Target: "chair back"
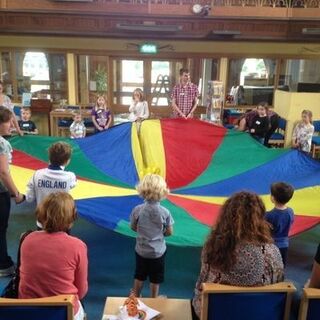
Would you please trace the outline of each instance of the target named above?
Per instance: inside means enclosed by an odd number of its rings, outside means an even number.
[[[313,121],[314,128],[315,134],[317,132],[319,136],[320,132],[320,120],[315,120],[317,121]]]
[[[14,299],[0,298],[0,319],[21,320],[21,319],[44,320],[73,320],[73,295],[60,295],[51,297],[35,299]]]
[[[201,320],[253,320],[257,319],[262,320],[284,320],[289,319],[292,293],[296,290],[292,283],[286,282],[260,287],[239,287],[208,283],[203,283],[203,290],[201,316]]]
[[[278,128],[284,131],[286,130],[286,126],[287,122],[286,119],[280,117],[279,120],[278,124]]]
[[[19,117],[21,116],[21,107],[19,106],[14,106],[13,111],[16,116]]]
[[[81,106],[79,105],[67,105],[66,108],[67,110],[72,111],[79,111],[81,110]]]
[[[299,314],[298,320],[319,320],[320,318],[320,289],[308,288],[303,289],[303,294],[301,300]]]

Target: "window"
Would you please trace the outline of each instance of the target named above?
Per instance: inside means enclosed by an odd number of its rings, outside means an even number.
[[[85,105],[94,104],[98,95],[101,94],[106,95],[108,88],[108,57],[104,56],[86,55],[80,55],[77,57],[78,81],[78,102]]]
[[[112,87],[113,104],[119,106],[127,106],[131,103],[133,90],[137,88],[142,89],[150,107],[164,107],[170,105],[170,96],[172,88],[175,85],[179,78],[179,69],[183,67],[183,61],[174,59],[160,59],[152,60],[151,58],[137,59],[130,59],[112,58],[112,72],[113,76]]]
[[[170,61],[152,61],[151,68],[151,86],[152,84],[151,91],[151,106],[168,106],[170,102],[170,95],[171,91],[170,78],[171,74],[170,65]]]
[[[120,104],[130,105],[132,98],[132,94],[135,89],[139,88],[143,90],[144,80],[144,68],[143,61],[139,60],[121,60],[121,72],[120,91],[121,93]]]
[[[274,84],[276,65],[276,59],[247,58],[249,59],[241,58],[243,59],[230,59],[229,68],[227,89],[227,93],[238,92],[242,94],[235,99],[234,98],[235,104],[256,105],[260,102],[265,101],[271,106],[273,102]],[[244,90],[233,90],[240,88]]]
[[[67,89],[66,61],[65,54],[55,53],[33,52],[15,52],[15,63],[17,86],[17,98],[21,99],[22,94],[25,92],[32,92],[34,97],[41,97],[51,99],[56,103],[62,99],[66,99],[68,94]]]
[[[294,59],[282,60],[280,71],[279,84],[278,88],[282,90],[288,91],[299,92],[320,92],[320,60],[312,60]]]

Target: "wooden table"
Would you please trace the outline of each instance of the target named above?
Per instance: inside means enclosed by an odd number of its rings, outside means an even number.
[[[157,310],[162,313],[155,319],[174,320],[182,319],[185,320],[192,320],[190,300],[186,299],[180,299],[158,298],[140,298],[142,302],[146,304],[149,307]],[[106,301],[103,315],[116,315],[119,311],[119,307],[122,306],[126,298],[122,297],[107,297]]]
[[[75,110],[67,109],[63,110],[61,109],[57,109],[50,112],[50,131],[52,136],[59,136],[58,125],[58,121],[62,119],[68,118],[72,119],[73,117],[73,111]],[[113,125],[120,124],[126,122],[128,122],[128,118],[129,114],[128,113],[126,114],[117,114],[113,116]],[[92,109],[81,109],[81,114],[83,119],[92,119],[91,110]]]
[[[46,117],[48,122],[48,127],[49,135],[51,134],[51,130],[50,115],[49,115],[52,109],[52,104],[50,100],[48,99],[31,99],[31,109],[32,113],[36,113],[45,114]]]
[[[52,136],[57,136],[59,135],[58,128],[58,121],[62,119],[68,118],[72,119],[74,115],[72,110],[64,109],[66,110],[58,109],[57,109],[50,112],[50,131]],[[83,109],[81,109],[81,114],[83,119],[90,119],[92,118],[91,114],[91,110]]]

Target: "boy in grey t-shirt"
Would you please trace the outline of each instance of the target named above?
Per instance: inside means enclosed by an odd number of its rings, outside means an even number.
[[[167,209],[160,205],[160,200],[165,198],[169,191],[165,181],[161,176],[154,174],[147,174],[137,186],[137,190],[140,196],[145,200],[144,204],[139,205],[134,208],[130,217],[132,231],[133,230],[137,232],[136,247],[135,246],[136,256],[136,268],[134,278],[134,292],[136,296],[140,296],[144,281],[149,277],[150,285],[151,297],[158,297],[160,283],[164,282],[164,272],[166,245],[164,237],[172,235],[173,231],[172,226],[174,222],[170,213]]]

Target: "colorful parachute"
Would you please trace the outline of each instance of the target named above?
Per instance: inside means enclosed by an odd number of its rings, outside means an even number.
[[[135,124],[127,123],[116,126],[105,132],[84,139],[72,140],[64,138],[33,136],[15,137],[10,141],[15,151],[12,172],[20,190],[24,190],[26,184],[35,169],[45,167],[48,160],[47,153],[48,145],[63,139],[73,146],[73,157],[68,169],[78,175],[78,185],[71,193],[77,201],[77,207],[81,216],[96,224],[116,231],[129,236],[135,235],[130,229],[128,221],[132,208],[142,202],[135,190],[135,184],[145,173],[156,172],[164,176],[171,190],[169,197],[162,204],[170,210],[175,221],[174,235],[167,239],[168,243],[186,246],[202,246],[211,226],[216,222],[220,206],[230,194],[240,190],[251,190],[261,195],[268,209],[272,207],[269,197],[269,187],[272,182],[285,181],[293,185],[296,191],[290,205],[297,215],[290,235],[294,235],[314,226],[320,222],[320,163],[297,151],[278,149],[267,149],[258,143],[245,133],[237,132],[197,120],[170,119],[144,121],[138,136]]]

